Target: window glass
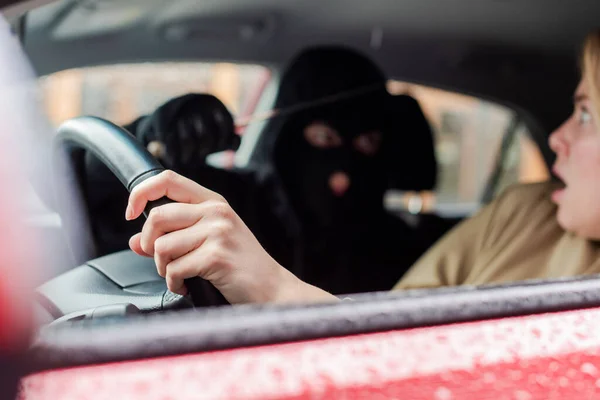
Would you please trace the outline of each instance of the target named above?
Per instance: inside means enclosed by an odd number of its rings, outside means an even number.
[[[264,88],[271,77],[269,68],[258,65],[241,65],[225,63],[174,62],[121,64],[80,68],[62,71],[39,78],[40,91],[47,116],[56,128],[63,122],[76,116],[89,115],[101,117],[122,125],[130,123],[140,116],[151,112],[171,98],[192,92],[213,94],[221,100],[236,118],[243,119],[252,114]],[[32,215],[47,214],[48,212],[43,203],[31,188],[30,202]],[[226,167],[232,157],[224,156],[221,164]],[[238,133],[243,133],[243,127],[239,127]]]
[[[127,124],[140,116],[151,112],[171,98],[192,92],[213,94],[221,100],[236,117],[244,117],[251,114],[270,75],[269,68],[257,65],[241,65],[224,63],[174,62],[155,63],[124,64],[79,68],[58,72],[40,79],[44,104],[49,117],[53,124],[57,125],[70,118],[81,115],[92,115],[102,117],[118,124]]]
[[[505,139],[516,114],[509,108],[473,97],[414,84],[396,81],[389,81],[388,90],[393,94],[408,94],[417,99],[434,132],[437,159],[439,168],[437,187],[434,194],[424,193],[420,194],[391,192],[386,200],[393,207],[407,208],[411,197],[416,195],[433,197],[434,201],[423,201],[440,213],[470,214],[479,207],[492,177],[496,175],[495,184],[492,189],[492,197],[502,192],[504,188],[514,183],[543,181],[549,178],[549,173],[539,149],[522,123],[517,125],[511,141]],[[502,153],[503,141],[505,149]]]

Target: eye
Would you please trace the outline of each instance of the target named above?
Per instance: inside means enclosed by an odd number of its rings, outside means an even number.
[[[578,120],[579,124],[583,125],[589,123],[591,120],[591,114],[585,106],[583,106],[579,108],[579,113]]]
[[[371,156],[377,153],[380,147],[381,141],[381,133],[377,131],[372,131],[358,136],[353,140],[353,144],[356,150],[357,150],[365,155]]]
[[[324,149],[338,147],[342,145],[342,140],[337,131],[327,124],[319,122],[315,122],[307,126],[304,130],[304,136],[308,143],[315,147]]]

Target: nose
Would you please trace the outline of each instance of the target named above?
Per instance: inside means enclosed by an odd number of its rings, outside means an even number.
[[[348,189],[350,185],[350,178],[346,173],[338,171],[332,174],[329,179],[329,186],[332,191],[335,195],[340,197],[344,195]]]
[[[549,145],[552,150],[559,156],[564,156],[568,155],[569,145],[569,129],[568,122],[570,121],[566,121],[550,135],[549,140]]]

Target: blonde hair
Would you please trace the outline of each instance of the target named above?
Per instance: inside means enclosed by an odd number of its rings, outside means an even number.
[[[581,60],[581,68],[582,78],[586,80],[589,88],[589,96],[594,106],[594,113],[597,121],[600,121],[600,39],[600,29],[589,33],[584,42]]]

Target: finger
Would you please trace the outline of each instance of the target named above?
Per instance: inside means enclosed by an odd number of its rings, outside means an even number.
[[[155,243],[155,251],[154,255],[155,261],[159,275],[165,278],[167,265],[173,261],[199,248],[206,240],[209,231],[208,227],[202,224],[197,224],[188,228],[172,232],[158,238]]]
[[[197,260],[197,254],[198,250],[196,250],[187,254],[168,263],[165,269],[165,278],[168,288],[171,292],[183,295],[184,292],[187,293],[187,289],[184,283],[184,279],[197,277],[199,273],[199,269],[195,267],[198,265]]]
[[[180,175],[170,170],[166,170],[155,176],[150,178],[136,186],[131,192],[126,212],[126,219],[131,220],[137,218],[143,211],[149,201],[157,200],[163,197],[167,197],[175,202],[184,203],[200,203],[207,200],[212,200],[225,201],[222,196],[210,190],[205,188],[191,180]]]
[[[154,255],[155,251],[154,245],[157,239],[167,233],[187,228],[197,223],[202,217],[202,206],[194,204],[170,203],[153,209],[150,213],[142,229],[140,243],[142,250],[147,254]]]
[[[188,278],[199,277],[210,281],[219,277],[219,269],[224,268],[217,256],[219,252],[215,250],[215,246],[205,245],[167,264],[166,269],[166,279],[169,290],[175,293],[180,293],[181,287],[184,286],[184,280]]]
[[[131,237],[129,241],[129,245],[130,249],[140,256],[151,257],[151,256],[144,252],[142,248],[141,247],[140,241],[141,237],[141,233],[138,233]]]
[[[184,281],[182,280],[173,281],[168,275],[166,278],[167,286],[169,290],[170,291],[177,294],[184,296],[188,293],[188,290],[184,283]]]

